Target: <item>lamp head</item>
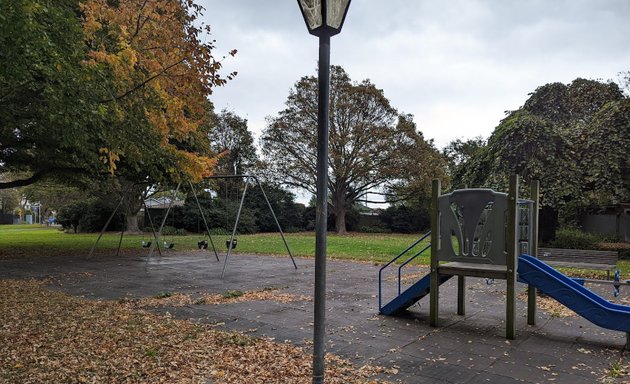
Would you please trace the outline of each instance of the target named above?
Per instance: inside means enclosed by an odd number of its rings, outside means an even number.
[[[298,4],[310,34],[317,36],[332,36],[337,34],[341,31],[349,6],[351,0],[298,0]]]

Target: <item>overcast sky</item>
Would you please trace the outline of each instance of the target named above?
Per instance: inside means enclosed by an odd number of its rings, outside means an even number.
[[[366,0],[352,0],[342,33],[333,37],[331,43],[331,63],[343,66],[353,80],[370,79],[400,112],[413,114],[419,129],[440,148],[453,139],[489,135],[504,116],[504,111],[518,109],[537,87],[552,82],[568,83],[578,77],[593,79],[617,80],[619,72],[630,70],[630,0]],[[249,120],[249,128],[258,138],[265,125],[265,116],[275,116],[283,108],[290,89],[301,76],[316,75],[318,39],[308,34],[296,0],[197,0],[205,9],[205,22],[211,25],[219,56],[234,48],[238,50],[237,56],[224,59],[225,72],[238,70],[238,76],[225,87],[217,89],[211,98],[217,111],[226,108]]]

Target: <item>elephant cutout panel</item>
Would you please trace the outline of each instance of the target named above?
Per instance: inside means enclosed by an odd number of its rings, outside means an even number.
[[[499,193],[489,189],[464,189],[440,196],[438,200],[439,239],[438,254],[438,261],[453,261],[484,264],[505,265],[507,255],[506,248],[507,194]]]

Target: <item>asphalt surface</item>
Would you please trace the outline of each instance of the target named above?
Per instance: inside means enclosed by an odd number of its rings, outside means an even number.
[[[440,328],[429,327],[428,297],[424,298],[403,317],[386,317],[378,314],[378,266],[366,263],[329,260],[327,266],[327,351],[349,359],[358,365],[369,364],[388,367],[392,373],[382,376],[390,381],[408,383],[561,383],[630,382],[630,376],[610,378],[611,368],[628,364],[625,350],[625,334],[600,328],[577,316],[563,318],[538,310],[536,327],[526,325],[526,303],[523,298],[517,301],[517,340],[505,340],[505,282],[499,281],[489,284],[485,279],[467,278],[467,316],[456,316],[456,279],[446,282],[440,292]],[[279,257],[232,254],[222,279],[223,254],[219,263],[210,252],[190,252],[170,252],[162,257],[137,255],[114,257],[101,254],[92,258],[63,256],[0,260],[0,279],[48,278],[51,288],[87,298],[112,300],[155,296],[164,292],[192,294],[221,293],[232,290],[253,291],[273,288],[289,294],[313,296],[314,259],[297,257],[297,271],[288,257]],[[168,312],[173,316],[217,325],[218,329],[245,331],[254,336],[265,336],[310,347],[313,335],[313,301],[296,301],[285,303],[270,301],[248,301],[216,305],[195,305],[160,308],[157,312]],[[392,299],[396,289],[395,269],[385,276],[384,300]],[[425,274],[427,270],[417,268],[410,273],[417,279]],[[605,298],[612,299],[612,292],[601,290]],[[518,284],[519,292],[524,293],[525,285]]]

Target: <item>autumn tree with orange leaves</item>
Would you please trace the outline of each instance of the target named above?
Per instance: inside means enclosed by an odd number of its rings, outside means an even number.
[[[186,179],[199,179],[203,174],[212,170],[216,162],[216,154],[210,152],[207,140],[213,105],[207,100],[214,87],[223,85],[236,74],[220,75],[221,61],[213,56],[214,41],[205,42],[210,28],[197,23],[203,9],[191,0],[174,1],[170,0],[19,0],[0,4],[0,47],[2,62],[7,64],[0,74],[0,174],[5,175],[0,183],[0,189],[27,185],[43,178],[88,177],[91,181],[112,174],[131,181],[170,182]]]
[[[214,41],[208,38],[211,29],[198,21],[203,9],[191,0],[17,0],[0,2],[0,58],[4,66],[0,71],[0,189],[29,185],[43,179],[55,180],[87,186],[103,181],[98,188],[106,193],[118,193],[139,182],[148,182],[132,190],[137,199],[126,209],[129,218],[135,215],[149,184],[173,184],[183,180],[198,180],[216,166],[217,154],[210,150],[208,137],[214,109],[208,98],[214,87],[224,85],[236,74],[220,75],[222,61],[213,56]]]

